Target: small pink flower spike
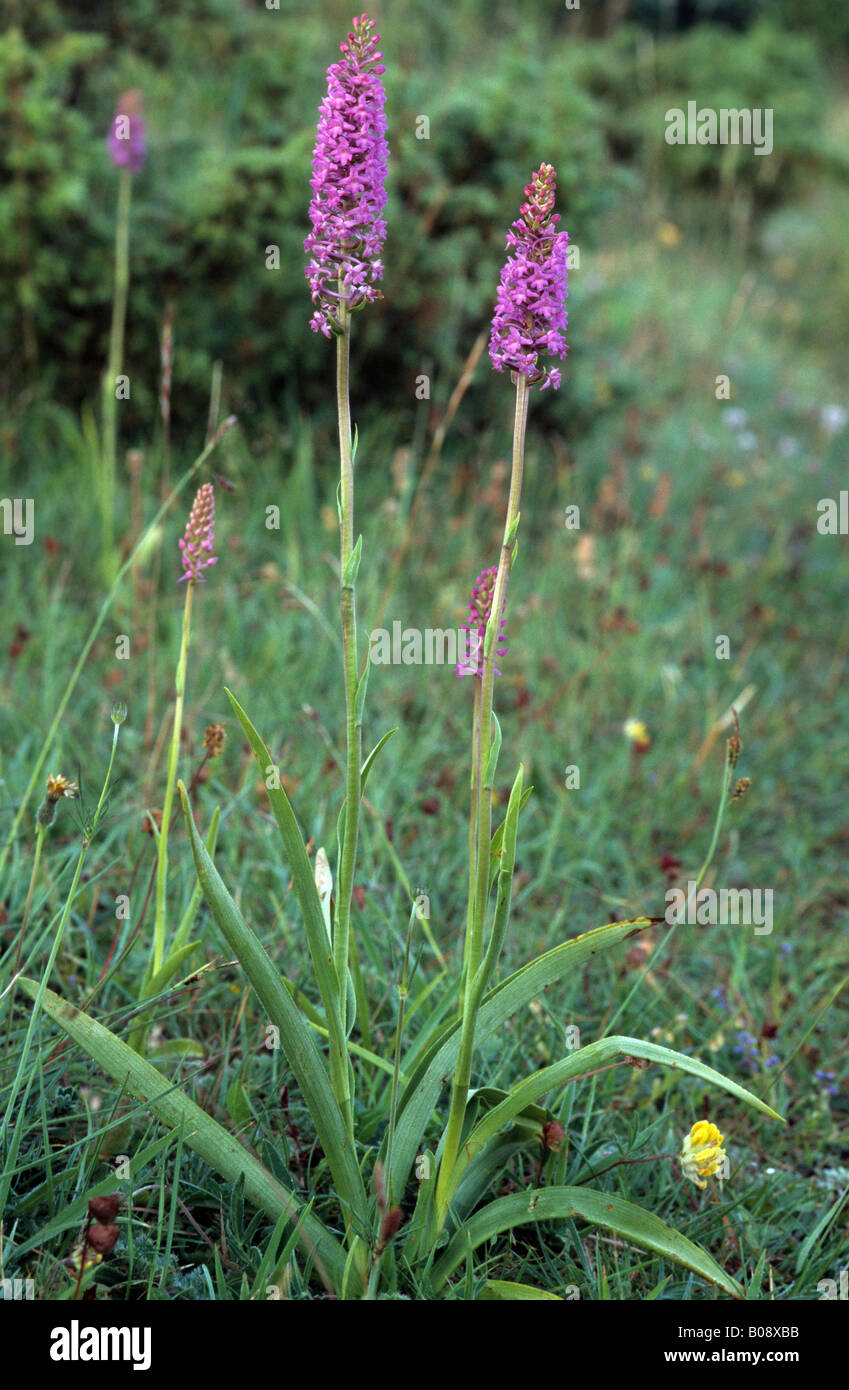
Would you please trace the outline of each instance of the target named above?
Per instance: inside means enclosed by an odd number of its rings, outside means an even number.
[[[205,483],[199,489],[194,500],[184,535],[178,543],[181,551],[184,571],[179,581],[205,582],[203,570],[217,563],[217,558],[211,554],[214,542],[214,492],[212,483]]]
[[[460,626],[468,635],[466,657],[456,664],[456,674],[459,679],[468,674],[482,677],[484,662],[484,646],[486,630],[490,615],[498,567],[492,567],[480,573],[474,584],[469,609],[469,622]],[[496,641],[500,643],[504,641],[503,608]],[[504,655],[508,648],[500,645],[496,648],[498,657]],[[502,674],[496,666],[496,674]]]
[[[327,69],[327,93],[320,107],[311,178],[313,194],[310,206],[312,229],[303,244],[309,258],[305,273],[316,309],[309,326],[329,337],[337,325],[340,301],[352,310],[382,297],[376,286],[384,271],[380,256],[387,229],[382,215],[387,199],[385,188],[388,153],[384,108],[385,92],[380,78],[385,71],[373,22],[365,14],[353,20],[353,30],[340,46],[343,57]]]
[[[560,216],[553,212],[557,176],[552,166],[542,164],[525,191],[527,201],[520,207],[520,215],[507,235],[507,248],[513,250],[502,270],[493,320],[489,352],[494,369],[500,372],[509,369],[528,378],[528,386],[555,389],[561,384],[559,369],[539,367],[538,358],[542,352],[562,359],[566,357],[567,345],[563,336],[567,321],[564,301],[567,296],[567,233],[555,231]]]

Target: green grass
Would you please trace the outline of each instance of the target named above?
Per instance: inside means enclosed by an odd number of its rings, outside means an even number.
[[[546,1098],[567,1131],[562,1152],[549,1157],[545,1180],[572,1183],[604,1168],[600,1186],[639,1203],[709,1249],[755,1298],[810,1299],[841,1267],[849,1185],[845,971],[847,819],[841,781],[849,712],[841,693],[849,647],[846,539],[817,535],[816,502],[841,488],[846,433],[827,436],[819,411],[845,398],[845,360],[840,344],[801,339],[793,290],[768,259],[743,258],[696,205],[673,217],[682,239],[670,248],[657,235],[667,210],[647,204],[612,223],[570,282],[571,355],[566,390],[531,422],[519,553],[507,613],[509,649],[495,696],[504,739],[497,793],[503,804],[520,759],[535,790],[520,826],[517,882],[504,972],[568,937],[612,919],[664,912],[664,855],[680,861],[679,880],[696,877],[710,839],[727,731],[714,726],[745,690],[739,774],[753,785],[728,811],[709,883],[774,889],[773,934],[740,927],[653,929],[649,947],[611,953],[544,996],[479,1050],[474,1084],[505,1086],[562,1055],[576,1026],[583,1042],[614,1030],[691,1052],[753,1089],[788,1119],[783,1127],[677,1074],[620,1065]],[[223,689],[229,685],[265,734],[307,835],[333,855],[342,773],[333,440],[302,419],[246,421],[224,441],[213,465],[237,484],[217,493],[220,561],[195,599],[181,776],[200,765],[205,725],[226,721],[229,741],[192,798],[201,830],[221,806],[217,862],[242,910],[288,978],[308,988],[309,959],[268,805]],[[61,1265],[78,1237],[90,1188],[110,1180],[108,1154],[143,1155],[115,1256],[96,1273],[113,1298],[260,1298],[279,1276],[287,1298],[319,1297],[268,1222],[155,1122],[41,1020],[4,1227],[2,1276],[34,1278],[39,1297],[71,1297],[75,1286]],[[176,547],[186,508],[181,500],[164,521],[154,644],[146,646],[154,557],[120,591],[70,703],[46,768],[78,779],[89,802],[97,797],[110,750],[112,700],[127,701],[108,818],[92,847],[50,986],[126,1037],[151,943],[154,843],[142,830],[145,809],[160,806],[181,610]],[[356,886],[355,930],[371,1008],[372,1048],[388,1058],[411,888],[429,894],[432,937],[456,968],[464,921],[470,690],[447,669],[385,665],[371,672],[365,746],[398,725],[369,782]],[[4,599],[0,643],[21,648],[4,662],[0,829],[4,836],[103,594],[98,577],[98,530],[88,479],[68,456],[55,415],[32,429],[42,448],[27,464],[27,494],[36,497],[36,544],[26,550],[1,537]],[[334,1221],[325,1165],[281,1054],[263,1049],[263,1014],[201,909],[193,969],[215,967],[158,1002],[150,1058],[276,1170],[313,1195],[317,1214]],[[505,504],[497,467],[509,450],[509,389],[486,438],[465,433],[462,406],[428,490],[408,560],[385,617],[411,627],[451,627],[463,619],[472,578],[496,557]],[[590,1228],[551,1222],[479,1250],[444,1296],[475,1299],[488,1278],[529,1282],[584,1299],[714,1298],[699,1279]],[[354,369],[353,414],[360,424],[358,525],[365,537],[358,598],[365,631],[379,606],[429,439],[423,404],[395,402],[385,424]],[[21,965],[39,975],[70,883],[78,845],[74,803],[64,803],[47,838]],[[683,1185],[668,1159],[694,1120],[709,1115],[725,1133],[733,1167],[719,1204]],[[14,947],[33,864],[32,807],[0,885],[4,948]],[[382,1133],[384,1074],[361,1064],[358,1122],[365,1166]],[[11,1087],[29,1014],[21,994],[0,1017],[0,1101]],[[195,871],[180,822],[171,838],[170,910],[174,927],[191,896]],[[500,1194],[535,1183],[540,1154],[530,1150],[505,1166]],[[621,731],[629,715],[645,720],[653,744],[637,757]],[[424,938],[415,990],[436,980],[442,967]],[[155,449],[143,468],[145,516],[155,512]],[[714,399],[715,376],[731,375],[732,401]],[[420,1296],[400,1265],[394,1297]],[[568,504],[581,507],[581,531],[563,526]],[[115,659],[117,635],[130,635],[130,660]],[[281,530],[264,528],[269,505],[281,507]],[[730,637],[731,659],[715,658],[717,635]],[[565,787],[566,766],[578,764],[581,789]],[[433,1005],[428,997],[407,1024],[414,1031]],[[116,918],[117,895],[129,894],[130,918]],[[5,952],[0,989],[9,983],[13,951]],[[834,1071],[834,1096],[814,1074]],[[748,418],[731,428],[730,406]]]

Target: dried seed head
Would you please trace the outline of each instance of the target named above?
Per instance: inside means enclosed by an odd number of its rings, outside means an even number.
[[[565,1128],[558,1120],[551,1120],[542,1125],[542,1141],[544,1149],[559,1152],[563,1140],[565,1136]]]
[[[114,1221],[120,1207],[120,1196],[114,1193],[104,1196],[95,1196],[90,1199],[88,1205],[89,1215],[96,1220],[108,1224]]]
[[[397,1206],[386,1212],[382,1220],[378,1242],[377,1253],[380,1254],[397,1232],[403,1220],[403,1213],[401,1208]]]
[[[107,1224],[95,1223],[90,1226],[88,1233],[88,1245],[100,1255],[103,1256],[111,1253],[120,1235],[120,1228],[115,1224]]]
[[[203,747],[208,753],[209,758],[218,757],[222,751],[226,737],[226,725],[213,723],[206,728],[203,741]]]

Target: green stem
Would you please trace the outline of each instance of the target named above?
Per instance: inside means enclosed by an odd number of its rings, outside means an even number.
[[[46,826],[39,823],[37,827],[37,835],[35,851],[28,892],[17,944],[14,972],[16,975],[19,968],[22,945],[28,923],[35,886],[38,874],[46,830]]]
[[[438,1233],[446,1219],[451,1187],[451,1175],[458,1156],[471,1076],[477,1016],[481,995],[479,970],[483,956],[484,928],[490,876],[491,811],[492,778],[486,775],[492,743],[492,711],[497,640],[511,567],[519,512],[524,463],[524,450],[529,398],[526,376],[518,375],[516,379],[516,397],[511,480],[504,534],[485,641],[482,678],[475,678],[480,684],[480,732],[474,749],[473,782],[477,797],[475,817],[477,833],[474,876],[470,875],[470,895],[465,955],[463,1011],[459,1054],[453,1079],[451,1099],[435,1196],[435,1213]]]
[[[9,1006],[9,1014],[4,1057],[8,1057],[11,1041],[14,1013],[15,980],[19,971],[22,949],[29,918],[35,885],[39,870],[46,827],[39,823],[37,827],[37,835],[35,851],[26,901],[22,920],[17,939]]]
[[[354,547],[354,465],[349,393],[350,316],[343,303],[339,312],[340,332],[337,337],[337,404],[340,454],[340,598],[346,714],[346,794],[342,851],[338,877],[333,940],[334,963],[338,982],[340,1016],[347,1035],[346,1019],[353,882],[357,848],[360,802],[360,779],[362,760],[362,729],[357,717],[357,689],[358,685],[355,580],[348,570]],[[341,1100],[350,1126],[353,1130],[353,1099],[347,1078]]]
[[[465,983],[467,978],[470,944],[473,934],[477,869],[477,820],[479,793],[477,782],[480,768],[480,741],[482,680],[475,675],[472,729],[472,766],[470,782],[470,812],[468,844],[469,872],[467,914],[464,944],[463,965],[458,994],[458,1013],[462,1018],[465,996]]]
[[[103,432],[101,492],[104,561],[108,572],[114,568],[114,503],[116,480],[117,429],[117,412],[116,381],[122,370],[126,314],[129,286],[129,247],[132,176],[130,169],[124,168],[119,174],[115,243],[115,272],[112,320],[110,334],[108,363],[103,392]]]
[[[409,996],[409,969],[413,928],[417,917],[417,907],[414,903],[409,919],[402,976],[398,989],[399,1006],[395,1041],[393,1075],[391,1091],[386,1158],[386,1176],[385,1183],[389,1207],[394,1205],[391,1182],[393,1147],[397,1110],[397,1103],[400,1080],[401,1052],[406,1002]]]
[[[733,766],[726,757],[723,766],[720,796],[715,819],[712,837],[706,856],[697,877],[693,896],[697,893],[714,857],[728,800],[728,795],[733,775]]]
[[[158,842],[156,889],[156,908],[151,975],[155,975],[162,965],[164,954],[166,902],[166,885],[168,866],[168,837],[176,780],[181,733],[186,676],[192,601],[195,584],[194,579],[188,579],[183,619],[181,644],[176,676],[176,695],[173,726],[168,756],[167,777]]]

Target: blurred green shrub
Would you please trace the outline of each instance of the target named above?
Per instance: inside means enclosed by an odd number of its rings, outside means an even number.
[[[159,330],[166,308],[174,305],[174,433],[204,419],[211,362],[223,361],[228,405],[246,415],[300,408],[327,412],[327,343],[308,332],[309,303],[302,267],[315,113],[349,13],[343,5],[273,11],[228,0],[140,0],[120,10],[99,0],[67,0],[27,9],[21,26],[0,38],[0,314],[6,339],[19,344],[0,383],[13,401],[48,395],[73,407],[97,395],[109,324],[115,179],[104,142],[117,96],[130,85],[143,91],[151,147],[147,167],[134,179],[131,290],[126,357],[133,395],[123,418],[126,445],[149,438],[156,414]],[[623,189],[645,185],[674,197],[744,181],[758,207],[802,183],[818,154],[822,74],[812,41],[761,25],[743,34],[705,26],[659,42],[635,26],[622,26],[602,41],[562,38],[569,16],[521,15],[459,0],[450,25],[435,15],[419,45],[411,41],[409,6],[402,0],[382,28],[390,66],[388,105],[391,152],[384,301],[358,319],[355,399],[363,381],[390,411],[410,408],[417,374],[432,375],[434,396],[446,398],[477,333],[488,323],[508,227],[532,169],[546,158],[559,170],[558,204],[573,242],[591,249],[603,216]],[[664,145],[664,110],[693,97],[706,106],[774,105],[776,153],[769,161],[719,147]],[[468,419],[504,400],[499,384],[483,373]],[[279,247],[279,269],[266,268],[268,247]]]

